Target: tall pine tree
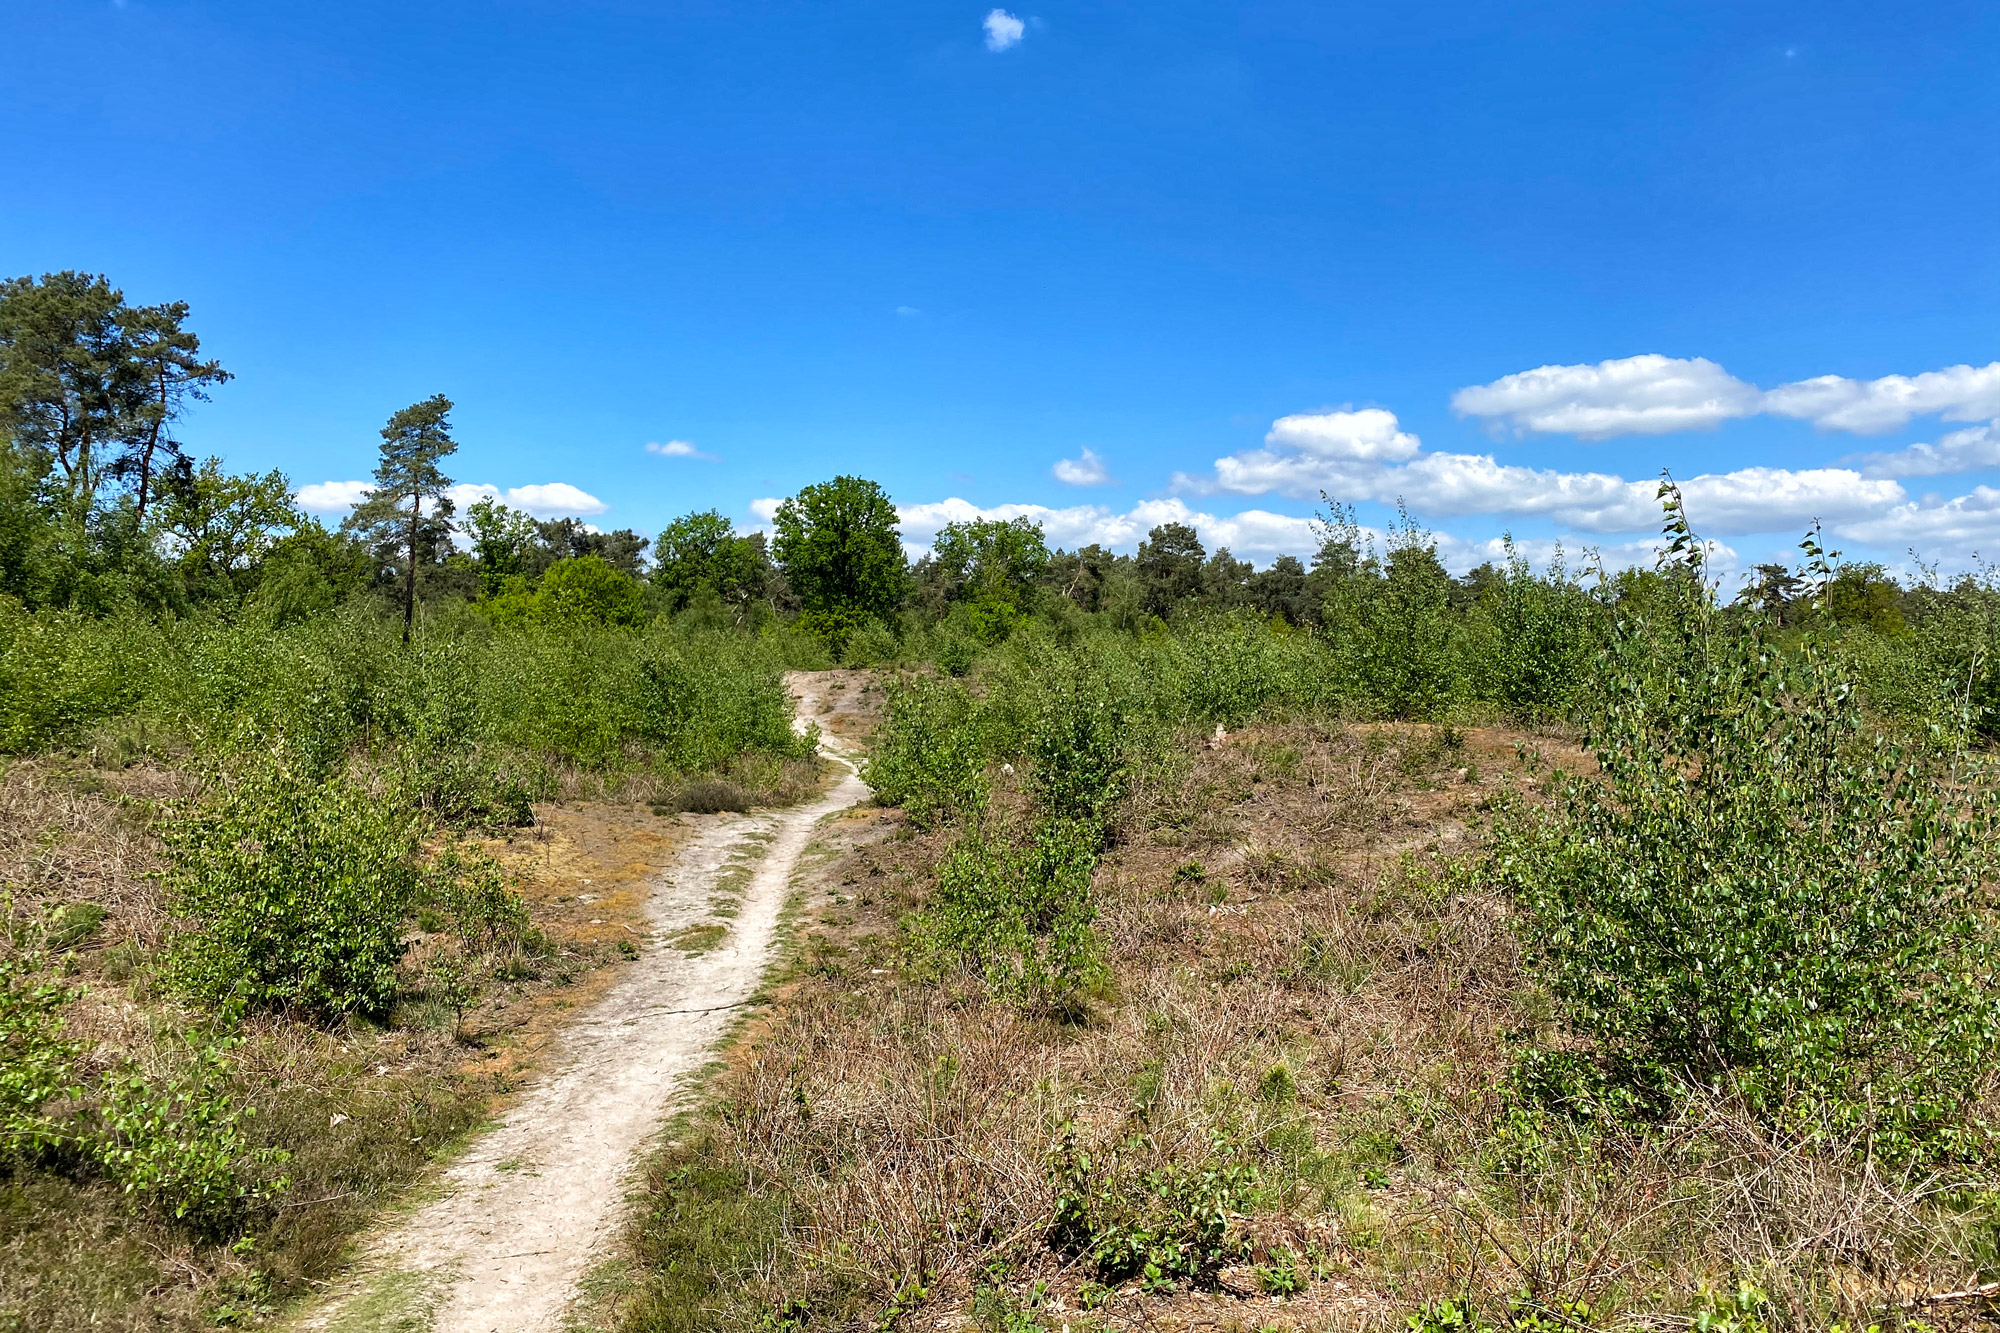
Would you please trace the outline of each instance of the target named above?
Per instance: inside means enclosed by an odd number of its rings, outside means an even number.
[[[456,451],[448,415],[454,403],[440,394],[395,412],[381,433],[380,460],[369,497],[358,505],[342,527],[367,539],[383,554],[393,550],[403,559],[404,607],[403,644],[409,644],[413,621],[418,564],[436,560],[451,535],[454,506],[447,493],[453,482],[438,466],[440,460]]]

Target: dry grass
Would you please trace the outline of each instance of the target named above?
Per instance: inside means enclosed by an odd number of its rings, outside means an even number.
[[[1554,1323],[1684,1325],[1746,1278],[1771,1294],[1760,1318],[1780,1328],[1863,1327],[1902,1306],[1937,1324],[1970,1316],[1978,1300],[1920,1303],[1922,1295],[1971,1288],[1992,1256],[1991,1208],[1957,1179],[1902,1176],[1836,1144],[1781,1143],[1718,1105],[1646,1134],[1538,1128],[1533,1142],[1502,1112],[1509,1033],[1546,1027],[1546,1003],[1522,981],[1505,907],[1451,869],[1478,847],[1477,822],[1497,790],[1528,785],[1510,732],[1287,725],[1194,739],[1142,777],[1096,880],[1111,981],[1077,1025],[1027,1017],[961,978],[927,986],[902,975],[897,922],[923,898],[949,832],[917,833],[894,811],[861,812],[832,835],[838,854],[806,903],[792,978],[716,1079],[711,1102],[654,1167],[654,1206],[635,1243],[642,1291],[626,1310],[633,1329],[745,1327],[807,1309],[812,1328],[914,1327],[1400,1327],[1411,1310],[1466,1297],[1499,1323],[1520,1299]],[[1060,1188],[1051,1161],[1068,1138],[1099,1182],[1248,1166],[1257,1180],[1228,1223],[1240,1259],[1203,1290],[1095,1287],[1087,1262],[1050,1244]],[[1303,1291],[1266,1295],[1288,1253],[1301,1259]]]
[[[248,1128],[255,1141],[288,1149],[291,1187],[249,1218],[251,1246],[200,1236],[135,1204],[87,1175],[0,1163],[0,1328],[150,1330],[212,1328],[225,1316],[249,1323],[330,1272],[355,1233],[502,1104],[573,1009],[589,1002],[626,956],[619,944],[644,930],[643,905],[649,882],[678,848],[682,824],[626,806],[574,804],[541,807],[535,826],[485,841],[508,869],[550,951],[501,963],[467,1009],[462,1035],[454,1032],[456,1016],[422,994],[421,961],[431,941],[418,930],[410,962],[410,997],[382,1027],[358,1020],[330,1031],[267,1014],[247,1020],[235,1061],[238,1099],[258,1109]],[[0,773],[0,876],[17,919],[76,902],[98,904],[106,913],[94,931],[61,953],[61,967],[85,993],[65,1010],[65,1034],[85,1044],[82,1068],[88,1075],[129,1063],[158,1074],[179,1060],[175,1036],[193,1019],[155,984],[155,957],[168,923],[155,879],[159,848],[147,825],[154,801],[183,791],[175,773],[141,763],[110,771],[41,759],[15,762]]]

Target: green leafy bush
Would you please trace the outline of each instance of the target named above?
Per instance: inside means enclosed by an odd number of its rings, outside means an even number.
[[[453,841],[423,870],[424,899],[467,949],[486,948],[523,940],[530,929],[529,913],[523,900],[512,890],[499,863],[489,855]]]
[[[170,946],[168,974],[184,993],[214,1004],[237,995],[256,1005],[300,1010],[318,1017],[386,1011],[396,992],[395,968],[405,948],[404,924],[418,893],[414,823],[406,811],[343,776],[313,780],[279,754],[217,778],[207,799],[173,809],[162,828],[168,855],[167,884],[182,921]]]
[[[928,675],[888,682],[886,720],[863,774],[881,804],[906,808],[914,822],[923,827],[980,812],[988,799],[987,754],[978,704],[963,683]]]
[[[1230,1235],[1230,1218],[1247,1210],[1255,1198],[1256,1176],[1253,1166],[1232,1161],[1228,1144],[1216,1141],[1210,1160],[1187,1163],[1129,1165],[1145,1146],[1138,1142],[1115,1147],[1096,1161],[1078,1147],[1072,1135],[1064,1135],[1053,1157],[1049,1173],[1057,1196],[1048,1242],[1056,1252],[1084,1260],[1099,1281],[1112,1285],[1136,1279],[1153,1291],[1171,1290],[1177,1283],[1212,1285],[1220,1268],[1247,1255],[1247,1247]]]
[[[151,624],[135,614],[99,619],[68,611],[29,612],[8,597],[0,596],[0,752],[28,753],[71,738],[83,726],[128,712],[143,694],[148,674],[149,651],[157,636]]]
[[[1867,730],[1854,688],[1814,646],[1781,652],[1760,629],[1715,615],[1705,589],[1688,577],[1662,622],[1624,626],[1605,655],[1587,737],[1601,773],[1557,778],[1551,809],[1518,811],[1500,824],[1489,869],[1514,898],[1530,968],[1593,1046],[1588,1059],[1542,1052],[1522,1066],[1523,1083],[1545,1095],[1664,1110],[1689,1085],[1739,1098],[1752,1112],[1807,1132],[1866,1133],[1880,1152],[1902,1155],[1972,1147],[1988,1130],[1970,1112],[1992,1085],[2000,1025],[1990,924],[1994,838],[2000,827],[1991,776],[1946,747],[1895,744]]]
[[[1027,711],[1028,723],[1022,751],[1031,760],[1030,783],[1039,810],[1046,819],[1101,829],[1112,805],[1124,794],[1126,777],[1126,742],[1131,710],[1117,688],[1109,665],[1093,653],[1050,650],[1037,665],[1036,696]]]
[[[49,1112],[50,1102],[79,1095],[74,1065],[82,1044],[64,1039],[62,1009],[77,993],[50,972],[45,955],[27,944],[8,922],[8,934],[0,940],[0,1161],[35,1153],[66,1141],[72,1135],[61,1119]],[[10,910],[10,905],[0,899],[0,910]]]
[[[173,1071],[158,1075],[130,1066],[106,1076],[97,1087],[91,1153],[106,1176],[128,1194],[148,1201],[174,1217],[211,1230],[235,1221],[245,1204],[284,1190],[289,1182],[266,1171],[289,1158],[283,1150],[250,1147],[242,1125],[256,1110],[235,1100],[227,1053],[240,1039],[216,1033],[186,1033]]]
[[[962,965],[977,973],[991,989],[1052,1013],[1073,1014],[1103,969],[1101,944],[1094,929],[1097,911],[1091,883],[1103,834],[1096,825],[1077,821],[1044,821],[1027,846],[1014,846],[995,834],[974,830],[961,839],[936,870],[936,885],[924,909],[907,923],[917,954],[937,966]]]

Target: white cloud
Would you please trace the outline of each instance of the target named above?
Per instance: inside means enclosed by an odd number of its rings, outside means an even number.
[[[1110,484],[1115,480],[1103,460],[1090,449],[1084,448],[1079,459],[1061,459],[1054,465],[1051,471],[1057,480],[1069,485],[1083,487]]]
[[[1917,443],[1895,451],[1857,455],[1845,461],[1859,467],[1865,477],[1920,477],[1953,474],[2000,466],[2000,419],[1983,425],[1949,433],[1936,443]]]
[[[1969,421],[2000,416],[2000,361],[1980,368],[1963,364],[1914,376],[1892,375],[1866,381],[1828,375],[1780,386],[1764,396],[1765,410],[1777,415],[1811,420],[1819,427],[1868,434],[1899,428],[1915,416],[1937,414],[1949,421]]]
[[[1503,377],[1489,384],[1461,389],[1452,398],[1452,407],[1462,416],[1481,416],[1504,422],[1520,433],[1567,433],[1591,440],[1627,434],[1657,434],[1714,427],[1727,420],[1756,414],[1761,393],[1705,358],[1672,358],[1658,354],[1645,354],[1588,365],[1548,365]]]
[[[1380,408],[1284,416],[1275,421],[1265,440],[1268,446],[1293,448],[1316,457],[1372,461],[1401,461],[1415,456],[1421,448],[1418,436],[1400,430],[1396,414]]]
[[[362,481],[328,481],[308,484],[299,488],[294,497],[300,508],[315,514],[343,514],[366,498],[372,488],[370,483]]]
[[[488,483],[457,483],[446,492],[460,512],[472,504],[490,498],[540,518],[593,515],[605,512],[610,506],[576,487],[566,483],[556,482],[503,489]],[[297,504],[311,513],[343,514],[368,496],[372,489],[371,483],[359,481],[331,481],[305,485],[296,492]]]
[[[1279,554],[1309,554],[1318,548],[1311,520],[1252,509],[1229,517],[1198,512],[1177,498],[1144,501],[1121,513],[1103,505],[1080,505],[1058,509],[1034,504],[1006,504],[982,508],[955,496],[940,502],[897,506],[904,543],[917,555],[926,553],[937,532],[948,523],[984,519],[1008,521],[1021,516],[1041,524],[1050,545],[1072,549],[1093,544],[1130,553],[1154,526],[1175,521],[1195,527],[1210,551],[1226,546],[1239,557],[1271,558]]]
[[[1864,542],[1879,547],[1915,547],[1926,554],[1964,559],[1979,551],[2000,552],[2000,489],[1980,485],[1970,493],[1947,500],[1930,499],[1898,505],[1877,516],[1835,525],[1832,531],[1844,539]]]
[[[1364,412],[1281,418],[1267,435],[1265,448],[1217,459],[1212,478],[1175,475],[1174,488],[1185,492],[1313,496],[1323,490],[1342,500],[1407,501],[1416,513],[1437,516],[1481,514],[1543,517],[1585,532],[1642,532],[1658,526],[1657,482],[1594,472],[1575,473],[1500,463],[1491,455],[1422,452],[1417,436],[1398,430],[1395,415],[1377,408]],[[1843,468],[1796,470],[1754,467],[1684,480],[1681,487],[1698,530],[1717,533],[1771,531],[1876,512],[1907,497],[1896,481]]]
[[[482,500],[496,500],[538,518],[575,517],[605,513],[609,507],[606,503],[568,483],[554,482],[503,489],[488,483],[461,483],[452,487],[448,493],[460,511]]]
[[[999,8],[994,8],[986,15],[982,25],[985,32],[985,43],[988,51],[1003,52],[1019,44],[1024,37],[1025,26],[1022,20]]]
[[[1711,428],[1726,420],[1765,414],[1808,420],[1822,428],[1866,434],[1896,429],[1918,415],[1938,415],[1951,422],[2000,417],[2000,361],[1979,368],[1963,364],[1912,376],[1892,375],[1865,381],[1827,374],[1765,390],[1735,378],[1711,360],[1646,354],[1587,365],[1549,365],[1457,391],[1451,403],[1460,416],[1480,416],[1511,427],[1517,433],[1565,433],[1588,439]]]
[[[922,314],[921,309],[907,305],[900,305],[895,308],[895,314],[906,319],[916,318]]]
[[[709,461],[714,461],[715,455],[697,449],[691,442],[683,440],[671,440],[664,442],[648,442],[644,447],[646,452],[665,457],[695,459]]]
[[[776,514],[784,502],[781,498],[767,497],[752,500],[748,506],[749,510],[760,522],[768,524],[774,520]]]
[[[1275,493],[1310,498],[1322,490],[1346,492],[1366,488],[1368,479],[1380,474],[1380,464],[1411,459],[1422,448],[1418,436],[1401,430],[1395,414],[1381,408],[1285,416],[1276,421],[1266,436],[1266,447],[1216,460],[1214,479],[1199,479],[1176,473],[1174,488],[1201,493],[1225,492],[1248,495]]]

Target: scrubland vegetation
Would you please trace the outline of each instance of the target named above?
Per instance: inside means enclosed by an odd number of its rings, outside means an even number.
[[[1993,781],[1984,749],[1987,589],[1874,593],[1880,572],[1840,566],[1808,538],[1800,573],[1766,570],[1751,596],[1723,605],[1668,486],[1668,556],[1658,571],[1583,582],[1514,565],[1467,596],[1408,528],[1374,561],[1337,520],[1319,564],[1321,611],[1301,624],[1190,600],[1147,628],[1045,608],[978,652],[892,677],[868,776],[891,813],[837,837],[836,886],[814,902],[780,1003],[656,1164],[630,1324],[642,1328],[1070,1327],[1775,1328],[1961,1327],[1990,1317],[2000,1224],[1994,1189]]]
[[[1669,485],[1667,554],[1653,571],[1488,566],[1454,578],[1407,516],[1377,545],[1330,503],[1317,556],[1256,569],[1168,524],[1131,555],[1053,551],[1029,522],[956,524],[912,567],[881,488],[850,476],[802,489],[764,537],[696,512],[652,540],[450,499],[451,403],[434,397],[392,415],[372,493],[336,530],[295,508],[289,481],[194,461],[178,441],[186,414],[227,381],[172,306],[132,308],[104,280],[61,273],[0,288],[0,1096],[0,1328],[187,1328],[264,1322],[332,1271],[353,1233],[486,1115],[510,1076],[488,1060],[621,958],[527,889],[562,801],[672,814],[797,799],[818,781],[780,673],[839,664],[874,672],[887,697],[866,772],[883,808],[829,832],[827,882],[809,891],[780,989],[655,1162],[612,1318],[632,1329],[1138,1326],[1812,1329],[1965,1325],[1989,1317],[2000,1254],[1994,1150],[1994,736],[2000,733],[1999,590],[1978,579],[1905,585],[1804,542],[1799,570],[1761,566],[1740,590],[1717,588]]]

